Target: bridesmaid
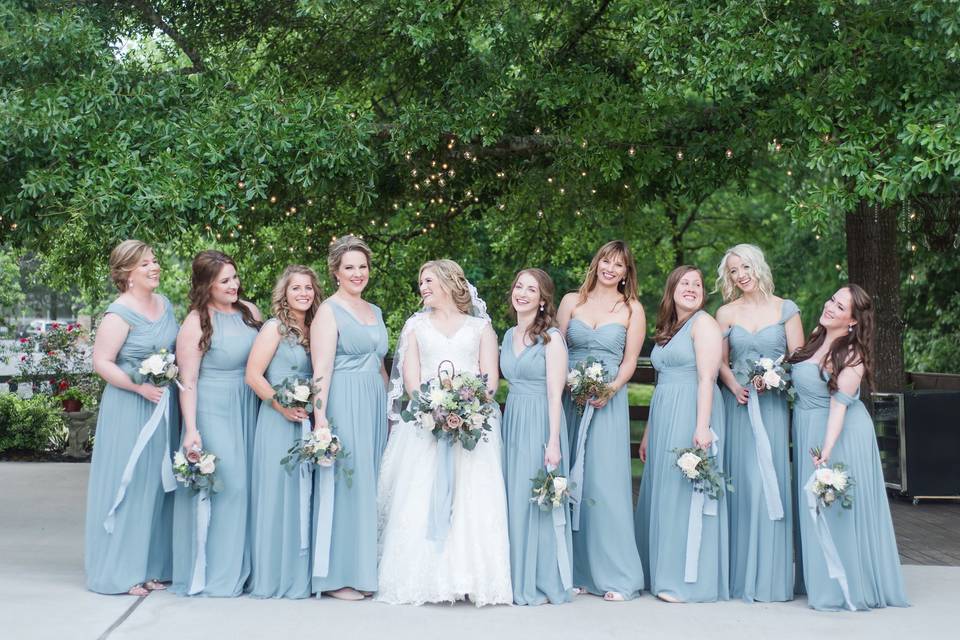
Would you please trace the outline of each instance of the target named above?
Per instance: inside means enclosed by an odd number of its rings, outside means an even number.
[[[740,386],[731,367],[746,361],[751,363],[763,357],[775,360],[803,345],[803,331],[796,303],[775,296],[772,275],[761,250],[752,244],[739,244],[725,253],[718,268],[717,286],[727,304],[718,309],[716,317],[725,338],[720,370],[725,408],[726,439],[723,445],[726,465],[737,489],[727,497],[730,517],[730,591],[732,597],[764,602],[789,601],[794,597],[793,510],[789,440],[789,411],[786,393],[764,391],[762,384],[757,388]],[[751,393],[758,407],[761,419],[755,428],[749,416],[747,404]],[[760,443],[755,438],[754,428],[762,429]]]
[[[144,596],[151,590],[160,590],[171,577],[171,531],[173,496],[165,493],[160,464],[170,456],[170,424],[175,424],[176,416],[168,415],[175,405],[174,387],[164,396],[164,390],[149,383],[136,384],[131,378],[144,358],[163,347],[173,351],[178,328],[170,302],[156,291],[161,269],[151,247],[137,240],[125,240],[115,247],[110,256],[110,275],[121,295],[108,307],[97,331],[93,352],[93,369],[107,382],[101,401],[88,486],[85,534],[85,567],[88,589],[99,593]],[[137,440],[161,400],[169,403],[167,422],[162,420],[135,461],[125,495],[111,519],[112,533],[108,533],[105,523],[121,488],[121,477],[134,451]]]
[[[897,546],[891,519],[873,422],[859,396],[860,383],[872,386],[872,342],[874,318],[872,300],[860,286],[848,284],[836,292],[824,305],[818,324],[802,348],[791,357],[793,380],[798,395],[794,411],[795,430],[799,464],[798,476],[799,514],[804,579],[809,605],[818,610],[862,609],[908,605],[904,590]],[[855,482],[853,505],[849,511],[835,505],[821,512],[838,553],[841,572],[846,580],[830,578],[824,556],[823,535],[827,527],[818,527],[808,506],[805,486],[817,466],[844,463]],[[819,457],[810,452],[815,447],[821,449]],[[848,597],[841,585],[846,582]]]
[[[530,268],[517,273],[511,292],[511,304],[517,318],[517,325],[507,330],[501,347],[500,368],[510,385],[502,422],[504,469],[508,506],[513,594],[514,602],[519,605],[539,605],[548,601],[555,604],[569,602],[572,597],[571,585],[564,586],[559,563],[564,563],[563,575],[570,581],[572,550],[569,509],[562,509],[566,513],[562,552],[558,550],[553,515],[530,502],[532,480],[542,468],[557,468],[560,475],[569,476],[568,437],[562,405],[567,363],[567,351],[559,330],[555,328],[554,285],[548,274],[541,270]]]
[[[300,523],[300,481],[298,473],[287,471],[279,462],[301,437],[301,422],[309,417],[303,409],[283,408],[273,398],[275,393],[272,387],[289,377],[311,379],[312,371],[308,350],[310,325],[320,304],[318,280],[312,269],[297,264],[287,267],[275,285],[272,295],[272,309],[274,317],[265,322],[254,342],[246,367],[246,381],[262,401],[258,415],[252,464],[252,488],[251,573],[248,589],[253,597],[307,598],[311,594],[309,552],[301,552]]]
[[[576,446],[581,420],[569,395],[565,393],[564,408],[574,459],[584,456],[584,470],[579,528],[573,532],[575,591],[600,595],[611,602],[635,598],[643,588],[643,568],[634,542],[632,474],[630,455],[630,427],[626,386],[635,371],[645,332],[645,313],[639,301],[635,261],[624,241],[612,241],[602,246],[593,258],[584,281],[578,292],[565,295],[558,311],[559,328],[569,347],[569,368],[591,356],[605,364],[614,394],[610,399],[590,401],[595,411],[589,424],[584,451],[578,451]]]
[[[693,489],[676,465],[674,449],[692,447],[711,450],[717,437],[722,445],[724,436],[723,406],[716,380],[721,360],[722,338],[718,323],[702,309],[705,299],[702,274],[695,266],[681,266],[670,272],[659,308],[652,362],[658,373],[657,382],[651,403],[649,420],[641,441],[641,459],[645,464],[636,516],[637,544],[648,572],[647,586],[654,595],[667,602],[709,602],[729,599],[728,552],[728,528],[725,496],[721,495],[716,515],[702,514],[702,533],[699,548],[691,548],[691,563],[687,564],[687,546]],[[719,468],[724,469],[722,447],[716,453]]]
[[[209,250],[198,253],[192,264],[192,286],[189,294],[190,309],[177,338],[177,357],[184,388],[180,395],[183,430],[182,449],[205,448],[218,457],[217,474],[223,482],[223,489],[211,498],[211,514],[205,549],[205,574],[195,583],[194,569],[197,562],[195,494],[184,487],[178,487],[175,500],[172,591],[178,595],[239,596],[250,573],[250,550],[248,530],[237,528],[237,522],[248,522],[249,488],[249,460],[260,401],[243,379],[247,358],[261,323],[260,313],[253,304],[242,299],[242,291],[234,260],[219,251]]]
[[[326,574],[315,564],[311,590],[345,600],[359,600],[377,590],[377,483],[380,461],[387,439],[386,402],[387,375],[382,362],[388,347],[388,336],[380,308],[362,299],[362,294],[369,281],[371,252],[365,241],[349,234],[334,242],[328,252],[328,269],[338,290],[319,307],[316,319],[310,326],[311,355],[314,375],[320,382],[319,402],[315,411],[315,427],[332,426],[350,456],[346,463],[353,471],[351,481],[343,473],[336,474],[329,548],[314,551],[315,559],[325,553],[329,563]],[[320,526],[323,474],[314,473],[314,522]]]

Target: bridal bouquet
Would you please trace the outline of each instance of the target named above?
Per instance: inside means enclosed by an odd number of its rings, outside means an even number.
[[[853,505],[853,496],[851,490],[854,484],[854,480],[843,463],[836,463],[830,466],[822,465],[815,470],[812,490],[817,500],[817,512],[822,508],[828,508],[835,503],[839,503],[843,509],[851,509]],[[816,457],[820,457],[821,453],[820,449],[814,448],[809,452]]]
[[[530,501],[536,504],[541,511],[549,511],[554,508],[563,506],[571,497],[571,490],[575,487],[574,483],[569,483],[567,478],[558,474],[556,470],[548,472],[544,469],[540,469],[537,476],[532,479],[533,484]]]
[[[682,448],[672,450],[677,455],[676,464],[679,469],[692,484],[695,492],[704,493],[709,499],[718,500],[725,487],[727,491],[734,491],[733,485],[725,480],[725,474],[717,468],[716,457],[699,448]]]
[[[314,464],[323,467],[332,467],[338,462],[348,457],[349,453],[343,446],[338,436],[333,433],[331,427],[321,427],[312,431],[288,450],[287,455],[281,460],[281,464],[289,471],[293,471],[303,463]],[[352,469],[343,469],[338,464],[337,469],[345,474],[348,481],[352,475]]]
[[[217,457],[213,454],[198,448],[193,448],[185,453],[179,449],[174,456],[173,467],[175,479],[186,487],[196,492],[206,489],[211,492],[219,492],[223,487],[222,483],[216,475],[216,463]]]
[[[438,376],[421,385],[420,389],[413,393],[409,407],[400,413],[404,420],[418,423],[424,429],[428,430],[439,440],[446,440],[450,445],[458,441],[465,450],[473,450],[481,440],[487,440],[487,433],[492,430],[491,418],[493,414],[492,398],[487,388],[487,375],[478,376],[466,373],[453,374],[438,371]]]
[[[158,387],[163,387],[173,382],[182,390],[184,389],[178,380],[179,370],[175,362],[175,355],[166,349],[162,348],[141,361],[138,373],[141,380],[149,382]]]
[[[776,360],[764,357],[754,360],[747,359],[736,364],[733,371],[739,383],[743,386],[751,383],[755,388],[775,390],[786,394],[791,401],[795,398],[796,392],[792,384],[790,372],[791,365],[784,362],[786,356],[782,355]]]
[[[272,387],[275,392],[274,398],[281,407],[288,408],[302,408],[309,413],[313,411],[315,398],[318,388],[318,382],[307,378],[289,377]]]
[[[578,413],[582,414],[586,405],[591,398],[602,399],[610,397],[613,391],[607,382],[608,375],[602,362],[598,361],[591,357],[579,363],[567,373],[567,386],[577,407]]]

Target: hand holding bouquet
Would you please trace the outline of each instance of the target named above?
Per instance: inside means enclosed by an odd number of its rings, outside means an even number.
[[[607,399],[613,395],[613,388],[607,383],[608,375],[603,363],[592,358],[588,358],[584,361],[580,362],[567,373],[567,386],[577,407],[578,413],[582,414],[587,403],[592,399],[603,400]]]
[[[487,388],[487,375],[478,376],[466,373],[452,374],[438,371],[438,376],[421,385],[420,389],[412,394],[410,406],[400,413],[404,420],[419,423],[421,427],[429,431],[439,440],[446,440],[450,445],[458,441],[465,450],[473,450],[480,441],[487,439],[487,433],[492,430],[491,418],[493,414],[492,398]]]
[[[158,387],[164,387],[173,382],[183,391],[183,387],[177,378],[180,372],[175,362],[175,355],[163,348],[143,359],[137,372],[141,381],[148,382]]]
[[[721,496],[724,490],[733,492],[733,485],[725,480],[725,474],[716,467],[716,456],[708,454],[705,450],[697,448],[682,448],[672,450],[677,455],[676,464],[679,469],[692,484],[694,491],[705,494],[709,498],[716,500]]]
[[[540,469],[537,476],[532,479],[533,484],[530,501],[536,504],[541,511],[549,511],[554,508],[564,506],[571,497],[571,491],[575,486],[555,470],[551,471]]]
[[[339,437],[332,433],[332,425],[318,428],[310,432],[307,437],[299,441],[288,450],[288,454],[280,461],[290,472],[303,463],[315,464],[322,467],[332,467],[337,461],[347,458],[349,454],[342,444]]]
[[[273,399],[283,408],[299,408],[309,413],[314,410],[315,397],[318,391],[318,382],[307,378],[289,377],[273,387],[275,394]]]
[[[222,482],[216,477],[216,464],[217,456],[199,448],[192,448],[185,453],[179,449],[174,456],[173,468],[175,478],[179,483],[196,492],[206,489],[213,493],[218,492],[223,488]]]
[[[790,372],[791,365],[784,362],[786,356],[782,355],[775,360],[770,358],[762,357],[756,360],[745,360],[736,364],[734,368],[734,374],[741,386],[752,385],[759,393],[769,388],[787,394],[789,399],[793,400],[796,394],[792,384]]]

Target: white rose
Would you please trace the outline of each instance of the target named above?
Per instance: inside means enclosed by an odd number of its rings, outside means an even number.
[[[293,392],[293,396],[297,401],[302,402],[307,402],[309,399],[311,391],[310,387],[306,385],[295,385]]]
[[[325,428],[320,428],[314,432],[314,439],[317,444],[320,448],[325,448],[329,445],[332,440],[332,433],[329,429]]]
[[[448,395],[445,390],[437,388],[432,388],[429,393],[428,399],[432,407],[442,406],[447,401]]]
[[[603,380],[603,367],[601,363],[595,362],[587,368],[586,372],[589,377],[594,380]]]
[[[827,467],[820,467],[815,472],[815,480],[822,485],[828,486],[832,486],[834,482],[834,475],[833,470]]]
[[[480,413],[475,413],[471,415],[470,420],[471,425],[475,428],[481,428],[486,420],[486,416]]]
[[[201,474],[205,475],[209,475],[215,472],[215,456],[211,454],[206,454],[201,460],[199,466],[199,470]]]
[[[844,491],[847,486],[848,482],[848,477],[846,472],[840,471],[833,474],[833,486],[840,492]]]
[[[579,371],[574,369],[568,373],[567,378],[567,386],[574,387],[578,385],[580,381],[581,375]]]
[[[764,383],[767,387],[772,389],[779,387],[782,382],[781,378],[773,369],[768,370],[763,374],[762,379]]]
[[[165,367],[165,363],[163,357],[158,354],[154,354],[143,361],[140,371],[143,374],[149,373],[155,375],[161,375]]]
[[[696,471],[696,467],[702,462],[702,458],[690,452],[686,452],[678,458],[676,464],[689,477],[694,478],[698,476],[699,472]],[[691,475],[692,471],[696,475]]]
[[[559,495],[563,493],[567,488],[568,483],[567,478],[561,476],[553,478],[553,484],[554,492]]]
[[[758,362],[759,366],[766,370],[771,370],[774,365],[774,361],[770,358],[760,358]]]
[[[700,476],[700,472],[694,468],[689,470],[684,470],[683,472],[685,476],[689,479],[694,480],[698,479]]]
[[[171,380],[175,378],[178,374],[178,369],[176,365],[170,364],[167,369],[165,375],[166,378]]]
[[[174,466],[186,465],[187,461],[182,451],[178,451],[174,454],[174,458],[173,462]]]
[[[420,420],[423,427],[428,430],[433,430],[435,426],[435,421],[433,415],[430,413],[422,413]]]

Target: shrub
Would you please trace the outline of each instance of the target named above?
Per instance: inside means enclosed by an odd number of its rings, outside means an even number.
[[[37,453],[62,451],[66,446],[69,433],[65,419],[57,401],[43,395],[36,395],[28,399],[23,399],[13,394],[0,394],[0,454],[11,450],[26,451]]]

